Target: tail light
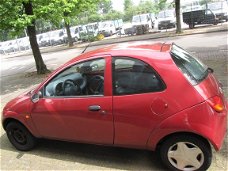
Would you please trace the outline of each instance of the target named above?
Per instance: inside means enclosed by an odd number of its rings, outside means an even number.
[[[207,101],[212,108],[216,111],[218,112],[222,112],[224,109],[225,108],[222,98],[218,96],[215,96],[211,98],[207,100]]]

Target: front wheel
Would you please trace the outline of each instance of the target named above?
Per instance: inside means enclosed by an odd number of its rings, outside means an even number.
[[[201,139],[194,136],[182,135],[176,135],[178,136],[173,136],[162,143],[160,150],[160,156],[165,166],[174,171],[187,170],[194,171],[207,170],[211,164],[212,156],[211,148],[209,144]]]
[[[21,124],[17,122],[10,122],[6,127],[6,132],[9,140],[15,148],[22,151],[26,151],[30,150],[35,146],[36,142],[36,138]]]

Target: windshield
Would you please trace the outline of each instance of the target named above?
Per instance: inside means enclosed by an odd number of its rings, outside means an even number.
[[[102,22],[100,26],[102,28],[110,27],[111,25],[111,23],[109,22]]]
[[[176,45],[173,45],[172,48],[171,53],[172,59],[173,59],[175,63],[182,72],[187,79],[189,80],[192,85],[195,85],[202,81],[206,77],[208,73],[207,68],[203,63],[181,48]]]
[[[137,22],[147,21],[148,17],[147,18],[147,14],[142,14],[144,15],[139,15],[133,16],[132,22],[138,23]]]
[[[167,11],[163,11],[159,12],[158,17],[159,18],[164,18],[173,17],[174,16],[174,12],[171,10],[165,10]]]

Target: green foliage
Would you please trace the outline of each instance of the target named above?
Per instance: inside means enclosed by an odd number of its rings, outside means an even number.
[[[133,5],[133,4],[132,0],[124,0],[124,10],[125,12],[129,10],[130,10],[130,9]]]
[[[156,8],[155,6],[156,12],[157,13],[160,11],[165,9],[166,8],[167,8],[168,3],[167,5],[167,0],[159,0],[157,4],[156,2]]]
[[[157,7],[155,3],[154,3],[150,0],[140,1],[139,5],[137,6],[135,6],[133,5],[131,0],[125,0],[124,4],[125,12],[123,18],[124,21],[130,21],[132,20],[132,16],[139,14],[148,13],[155,13],[156,11],[156,7]]]
[[[108,13],[113,9],[112,6],[112,1],[110,0],[104,0],[100,2],[99,8],[103,14],[107,14]]]
[[[153,1],[148,0],[146,1],[141,1],[139,5],[138,4],[138,8],[137,12],[141,14],[144,13],[149,13],[154,12],[154,7],[155,5],[151,2]]]
[[[99,13],[95,13],[88,16],[88,23],[98,22],[103,20],[103,16],[98,14]]]
[[[26,15],[22,4],[27,2],[28,0],[3,0],[0,5],[0,16],[1,20],[0,25],[0,30],[4,30],[9,31],[13,33],[13,35],[17,35],[21,33],[27,26],[31,25],[33,21],[37,20],[38,22],[37,26],[45,31],[53,28],[49,25],[54,25],[53,29],[54,28],[59,28],[61,25],[63,20],[69,24],[75,16],[79,15],[82,11],[95,10],[100,0],[50,0],[46,1],[42,0],[30,0],[33,4],[33,15]]]
[[[118,11],[113,10],[108,13],[109,14],[104,15],[104,20],[111,20],[122,19],[123,18],[123,14],[122,13]]]

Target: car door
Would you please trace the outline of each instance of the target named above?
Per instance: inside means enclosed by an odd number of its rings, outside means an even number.
[[[114,144],[120,146],[130,146],[138,148],[145,148],[146,144],[151,132],[156,126],[156,125],[161,119],[163,114],[167,112],[167,105],[164,91],[166,87],[160,77],[154,69],[148,64],[140,60],[134,58],[126,57],[113,57],[112,69],[113,75],[113,111],[115,127],[115,137]]]
[[[112,97],[109,90],[111,85],[109,83],[111,78],[106,74],[110,74],[109,70],[112,70],[106,64],[110,58],[106,56],[105,58],[96,58],[91,60],[87,60],[73,65],[65,69],[50,80],[43,88],[43,97],[36,103],[34,105],[32,112],[32,117],[35,125],[42,137],[74,141],[78,141],[103,144],[113,144],[113,127],[112,104]]]
[[[213,12],[209,9],[206,9],[205,12],[205,19],[204,23],[207,24],[214,24],[215,22],[215,16]]]

